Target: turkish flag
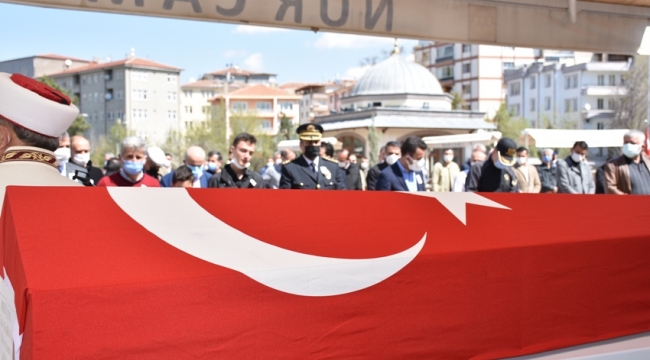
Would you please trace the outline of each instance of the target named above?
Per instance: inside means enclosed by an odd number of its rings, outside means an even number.
[[[645,136],[646,139],[645,144],[645,151],[646,155],[650,155],[650,124],[646,127]]]
[[[517,356],[650,331],[650,261],[650,229],[643,220],[650,216],[646,197],[504,194],[412,194],[381,192],[196,189],[43,188],[8,187],[2,217],[2,265],[14,286],[24,359],[159,358],[371,358],[488,359]],[[71,203],[77,198],[82,206],[62,207],[62,200]],[[638,209],[630,219],[629,208]]]

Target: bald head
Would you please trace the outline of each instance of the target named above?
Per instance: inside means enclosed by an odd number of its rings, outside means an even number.
[[[82,136],[73,136],[71,139],[70,143],[71,147],[71,156],[73,157],[77,154],[85,154],[90,152],[91,148],[89,141],[84,137]]]
[[[345,162],[348,160],[349,156],[349,151],[345,149],[341,151],[340,151],[338,155],[338,161],[341,162]]]
[[[205,164],[206,155],[205,151],[201,147],[197,146],[192,146],[187,149],[185,156],[185,164],[191,166],[199,166]]]
[[[486,153],[482,151],[479,148],[472,153],[471,163],[472,161],[472,163],[484,161],[486,157]]]

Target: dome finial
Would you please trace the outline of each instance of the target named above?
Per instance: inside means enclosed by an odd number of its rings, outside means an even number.
[[[398,40],[399,39],[395,38],[394,46],[394,50],[393,50],[392,54],[400,54],[401,51],[399,47]]]

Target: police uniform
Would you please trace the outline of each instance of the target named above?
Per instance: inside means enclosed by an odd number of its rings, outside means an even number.
[[[519,188],[516,176],[512,166],[514,165],[515,161],[514,157],[516,153],[516,143],[512,140],[508,138],[502,138],[498,143],[494,151],[498,152],[498,160],[504,165],[502,169],[498,168],[490,156],[486,161],[473,164],[470,170],[468,192],[518,192]]]
[[[338,163],[332,159],[317,156],[314,160],[310,160],[304,154],[290,162],[283,164],[281,171],[280,189],[300,189],[323,190],[342,190],[346,189],[346,177],[344,172],[339,168]],[[305,124],[300,126],[297,130],[300,140],[313,141],[322,139],[323,128],[317,124]]]
[[[0,73],[0,118],[9,119],[16,126],[56,139],[70,126],[80,112],[70,101],[68,97],[30,78],[14,74]],[[81,186],[81,184],[62,176],[59,171],[55,154],[49,150],[28,146],[14,146],[6,149],[0,156],[0,209],[4,200],[6,186],[14,185],[35,186]]]

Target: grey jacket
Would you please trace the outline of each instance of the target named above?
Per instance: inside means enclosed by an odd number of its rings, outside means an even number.
[[[590,165],[584,161],[577,164],[569,157],[564,160],[558,160],[556,173],[557,181],[558,193],[583,194],[595,194],[595,185]]]

